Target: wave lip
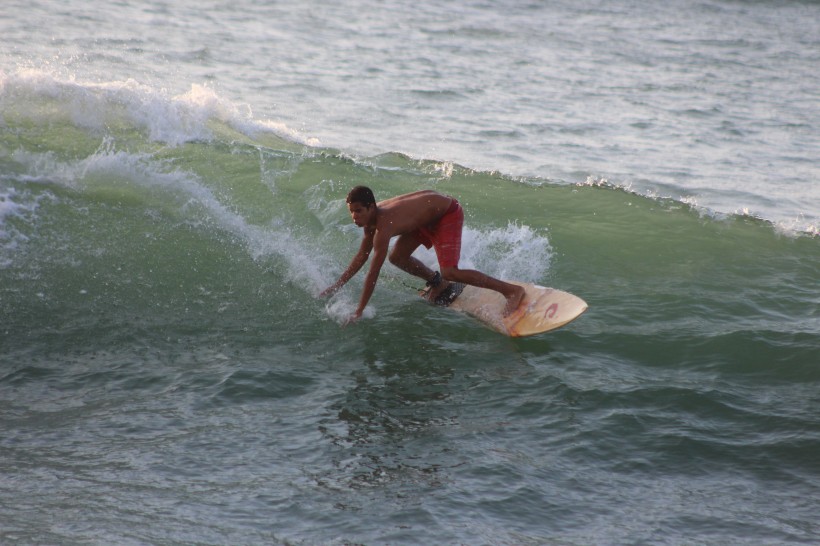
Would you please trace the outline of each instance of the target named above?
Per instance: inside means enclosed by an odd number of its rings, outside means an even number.
[[[236,104],[223,98],[207,85],[192,84],[187,92],[175,96],[164,89],[157,89],[132,79],[104,82],[81,82],[74,79],[61,79],[44,71],[33,69],[21,69],[13,73],[0,71],[0,94],[8,103],[4,108],[4,117],[18,117],[47,123],[61,117],[78,127],[98,132],[105,132],[123,125],[135,128],[144,133],[149,141],[175,146],[190,142],[211,140],[216,137],[214,123],[221,123],[245,136],[253,138],[265,133],[271,133],[301,144],[314,146],[319,144],[317,139],[303,136],[280,122],[254,119],[250,106]]]

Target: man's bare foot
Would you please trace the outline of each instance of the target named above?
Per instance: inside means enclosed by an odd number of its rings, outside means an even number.
[[[506,318],[513,314],[521,305],[524,299],[526,292],[521,286],[514,285],[514,289],[510,295],[506,296],[507,301],[503,315]]]

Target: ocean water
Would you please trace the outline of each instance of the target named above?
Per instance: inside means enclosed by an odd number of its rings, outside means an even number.
[[[820,17],[820,3],[808,1],[582,1],[325,2],[197,1],[91,2],[5,1],[0,18],[0,518],[1,544],[812,544],[820,542]],[[347,213],[343,197],[354,184],[371,185],[380,199],[427,187],[456,196],[467,210],[461,265],[575,292],[591,306],[581,318],[558,331],[527,339],[508,339],[455,312],[431,307],[415,295],[419,282],[386,265],[364,321],[341,327],[358,300],[362,275],[329,301],[316,296],[345,269],[361,238]]]

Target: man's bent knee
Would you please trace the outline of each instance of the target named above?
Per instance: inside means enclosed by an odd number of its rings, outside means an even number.
[[[394,265],[399,266],[406,263],[409,256],[407,253],[400,251],[398,247],[394,247],[391,251],[388,256],[390,263]]]
[[[450,267],[441,267],[440,270],[441,274],[444,279],[449,281],[452,280],[457,280],[459,270],[457,266]]]
[[[389,255],[388,254],[388,258],[391,264],[398,266],[402,261],[395,251],[391,251]]]

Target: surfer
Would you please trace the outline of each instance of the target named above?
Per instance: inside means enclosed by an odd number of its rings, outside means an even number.
[[[495,290],[506,298],[504,316],[509,316],[520,306],[525,294],[524,288],[494,278],[475,270],[459,269],[462,230],[464,217],[463,210],[456,199],[431,190],[424,190],[394,197],[377,203],[372,190],[364,186],[356,186],[349,193],[346,200],[353,222],[363,229],[363,238],[359,249],[350,264],[337,281],[322,292],[320,296],[328,296],[335,293],[358,273],[373,252],[373,258],[365,280],[358,308],[348,321],[353,322],[360,318],[374,291],[382,265],[388,256],[388,244],[393,237],[399,237],[389,254],[390,262],[401,269],[426,281],[428,288],[426,296],[430,301],[445,305],[453,301],[465,284]],[[440,267],[440,273],[432,270],[411,255],[422,243],[427,248],[434,247]]]

